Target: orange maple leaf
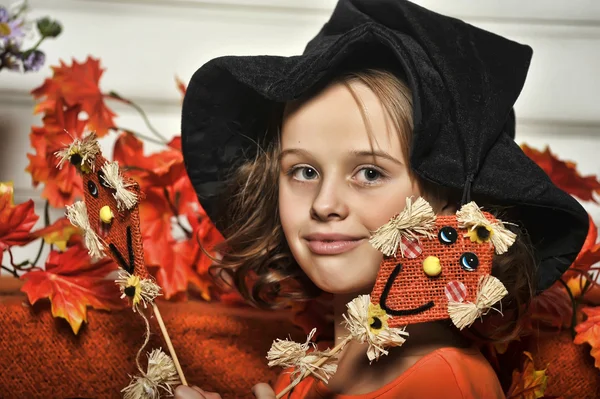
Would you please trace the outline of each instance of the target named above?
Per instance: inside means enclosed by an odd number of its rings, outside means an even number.
[[[64,217],[59,219],[49,226],[35,231],[31,233],[31,236],[35,238],[43,238],[47,244],[55,244],[60,251],[65,251],[73,235],[77,234],[81,231],[72,224],[66,217]]]
[[[35,213],[33,199],[18,205],[13,205],[13,198],[12,191],[4,191],[0,196],[0,254],[9,247],[16,246],[25,245],[33,240],[29,233],[39,218]]]
[[[525,359],[520,371],[515,369],[512,375],[512,383],[506,395],[507,399],[536,399],[544,397],[544,393],[547,385],[547,379],[546,370],[535,370],[532,354],[528,352],[523,352]]]
[[[26,281],[21,290],[27,294],[29,301],[32,305],[42,298],[49,298],[53,317],[60,317],[67,320],[76,335],[79,331],[82,323],[87,321],[87,306],[97,309],[110,310],[123,308],[128,305],[120,298],[120,292],[113,280],[106,278],[109,273],[117,269],[117,265],[107,258],[95,263],[91,262],[86,249],[82,246],[73,246],[65,252],[52,251],[48,257],[44,271],[38,270],[28,272],[20,277]]]
[[[57,159],[54,153],[72,142],[73,137],[81,137],[84,126],[83,122],[77,119],[82,109],[78,106],[65,108],[62,100],[56,102],[54,112],[46,115],[43,120],[45,126],[41,127],[33,126],[30,135],[31,146],[36,153],[27,155],[29,163],[25,170],[31,174],[34,187],[44,183],[44,189],[41,196],[48,200],[51,206],[59,208],[73,203],[75,199],[82,196],[83,192],[82,182],[75,168],[68,164],[61,169],[57,169]]]
[[[104,96],[99,87],[99,82],[104,70],[100,66],[100,61],[89,56],[86,61],[80,64],[74,59],[72,65],[67,65],[61,60],[59,66],[53,66],[53,77],[45,80],[43,84],[31,92],[35,99],[44,99],[35,106],[35,113],[52,112],[56,106],[56,102],[62,100],[69,106],[81,105],[82,110],[86,112],[89,118],[87,122],[89,129],[95,131],[100,138],[107,133],[109,129],[115,126],[113,119],[115,115],[106,105],[104,101]]]
[[[543,152],[523,144],[521,147],[525,153],[545,171],[553,182],[555,184],[564,191],[585,201],[590,201],[597,202],[593,194],[600,194],[600,182],[595,175],[581,176],[576,167],[576,163],[567,161],[562,161],[551,152],[547,146]]]
[[[591,354],[595,359],[595,367],[600,368],[600,307],[587,307],[580,310],[587,316],[586,320],[575,327],[576,334],[574,341],[575,344],[579,344],[588,343],[591,347]]]
[[[207,293],[207,286],[192,269],[192,265],[195,249],[193,248],[194,242],[190,240],[185,240],[177,242],[173,241],[163,248],[163,259],[157,274],[157,279],[158,283],[163,289],[165,298],[168,299],[180,292],[186,292],[190,283],[201,289],[205,298]],[[207,298],[210,299],[209,293]]]

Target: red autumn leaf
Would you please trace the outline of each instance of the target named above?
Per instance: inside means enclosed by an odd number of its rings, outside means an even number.
[[[105,277],[118,267],[108,258],[92,264],[86,250],[81,246],[74,246],[63,252],[52,251],[48,257],[44,271],[31,271],[20,277],[26,281],[21,290],[27,294],[29,301],[32,305],[42,298],[50,298],[53,317],[61,317],[68,321],[74,333],[77,334],[83,322],[87,322],[87,307],[90,306],[96,309],[111,310],[124,308],[126,304],[120,297],[120,292],[113,280]]]
[[[532,299],[528,312],[529,318],[534,322],[557,328],[569,327],[572,321],[573,309],[572,303],[568,294],[562,285],[556,284],[551,287]]]
[[[11,191],[0,194],[0,253],[11,246],[25,245],[33,240],[29,233],[39,218],[35,213],[33,200],[14,206]]]
[[[114,159],[131,174],[137,177],[143,189],[149,186],[165,187],[175,183],[179,179],[186,176],[181,150],[175,147],[171,147],[166,150],[152,154],[148,156],[144,155],[144,151],[143,142],[129,133],[122,133],[115,143],[113,155]],[[171,141],[170,145],[177,146],[178,141],[175,139]]]
[[[586,343],[591,346],[591,354],[595,359],[595,367],[600,368],[600,307],[588,307],[581,310],[587,316],[586,320],[575,327],[576,334],[574,341],[575,344],[581,344]]]
[[[172,233],[171,214],[166,198],[160,189],[150,189],[145,192],[145,197],[144,201],[140,202],[139,213],[145,252],[145,257],[147,264],[161,266],[164,254],[164,247],[173,240]]]
[[[194,244],[190,239],[185,241],[173,242],[163,248],[163,253],[162,262],[157,273],[157,279],[158,283],[163,289],[165,298],[168,299],[178,293],[187,291],[189,282],[201,288],[205,285],[192,270],[191,265],[193,260]]]
[[[172,138],[172,139],[168,144],[169,147],[179,151],[180,152],[182,151],[182,147],[181,136],[176,136]]]
[[[198,243],[202,245],[202,249],[198,244],[193,265],[197,273],[208,278],[208,269],[213,263],[211,257],[215,258],[216,254],[214,251],[215,246],[223,241],[223,237],[207,216],[204,216],[199,223],[195,219],[192,224],[194,236],[193,239]]]
[[[563,161],[558,158],[546,147],[543,153],[524,144],[522,146],[523,151],[546,172],[552,181],[560,188],[568,193],[585,201],[592,201],[597,202],[594,198],[593,193],[600,194],[600,182],[595,175],[581,176],[577,170],[575,162]]]
[[[53,77],[44,81],[43,85],[33,90],[32,95],[37,99],[44,99],[35,106],[35,113],[46,112],[52,112],[56,106],[56,102],[62,100],[69,106],[81,105],[82,109],[89,116],[88,128],[94,131],[100,137],[106,134],[110,128],[115,126],[113,119],[115,115],[106,105],[99,84],[103,71],[100,66],[100,61],[89,56],[86,61],[80,64],[74,59],[72,65],[68,65],[61,61],[59,66],[53,66]]]
[[[547,385],[547,381],[546,370],[535,370],[533,359],[532,355],[528,352],[524,352],[525,358],[521,370],[513,370],[512,382],[506,396],[507,399],[536,399],[544,397],[544,393]]]

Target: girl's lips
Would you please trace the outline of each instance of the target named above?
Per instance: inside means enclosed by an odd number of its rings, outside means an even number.
[[[315,240],[308,240],[306,241],[309,248],[314,254],[321,255],[335,255],[343,253],[351,250],[362,244],[363,239],[359,239],[355,240],[337,240],[333,241]]]

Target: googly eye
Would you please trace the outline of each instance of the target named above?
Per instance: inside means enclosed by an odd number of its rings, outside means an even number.
[[[100,170],[97,174],[98,176],[98,180],[100,183],[100,185],[106,188],[111,188],[110,186],[105,179],[105,177],[104,173]]]
[[[455,243],[456,242],[458,238],[458,234],[456,230],[453,227],[447,226],[441,228],[438,234],[438,238],[441,243],[446,245],[450,245]]]
[[[87,184],[89,193],[95,198],[98,198],[98,189],[95,183],[91,180],[89,180]]]
[[[459,262],[462,268],[467,271],[474,271],[478,268],[479,264],[479,260],[476,254],[470,252],[466,252],[461,255]]]

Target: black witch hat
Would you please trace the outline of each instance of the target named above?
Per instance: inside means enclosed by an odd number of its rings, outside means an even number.
[[[531,236],[539,266],[537,287],[540,292],[555,282],[570,265],[580,251],[588,231],[588,215],[575,199],[555,186],[544,172],[526,156],[514,141],[515,121],[513,106],[523,86],[532,54],[531,48],[455,19],[438,14],[404,0],[340,0],[330,19],[301,55],[289,57],[265,56],[230,56],[213,59],[197,70],[190,81],[184,101],[182,119],[182,145],[187,170],[202,205],[218,228],[222,230],[216,206],[223,183],[232,167],[242,160],[254,156],[270,122],[274,106],[303,97],[321,88],[346,69],[381,66],[401,74],[413,92],[414,137],[410,155],[411,168],[421,177],[435,183],[464,192],[463,203],[469,202],[471,195],[487,198],[497,205],[518,205],[521,210],[519,222]]]

